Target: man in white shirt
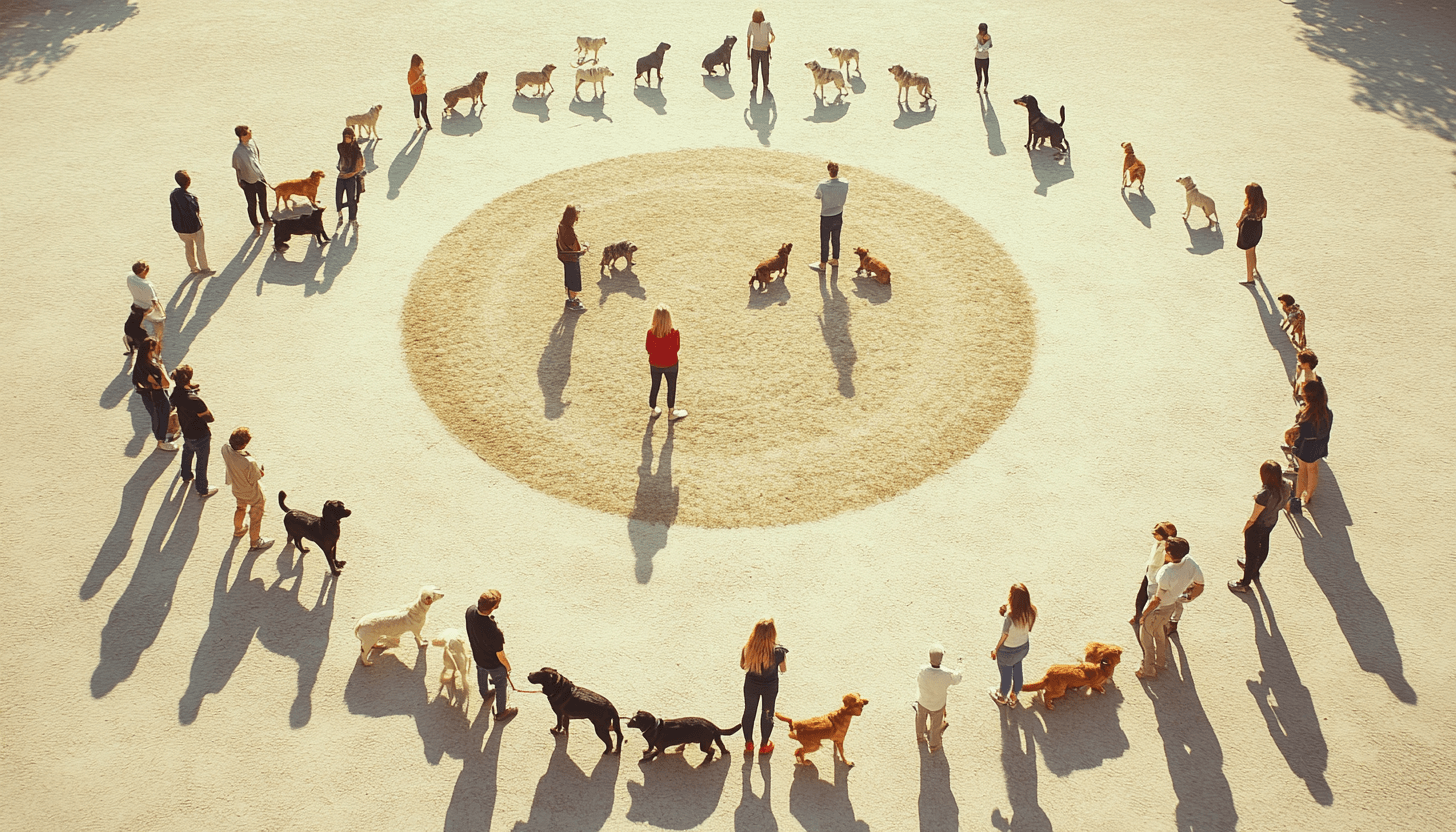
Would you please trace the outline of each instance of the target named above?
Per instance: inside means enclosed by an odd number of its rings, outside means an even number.
[[[149,265],[144,261],[137,261],[132,268],[132,274],[128,275],[128,286],[132,296],[131,319],[125,329],[135,338],[136,332],[133,327],[133,320],[139,329],[143,320],[151,322],[155,331],[152,337],[157,341],[159,349],[163,344],[165,316],[154,289],[148,278],[149,274]]]
[[[820,242],[820,260],[814,270],[824,271],[826,259],[830,266],[839,266],[840,237],[844,207],[847,200],[848,180],[839,178],[839,165],[831,160],[826,164],[830,178],[820,182],[816,188],[815,198],[821,201]]]
[[[260,152],[247,125],[237,125],[234,132],[238,139],[238,144],[232,155],[232,162],[240,188],[244,191],[247,202],[249,218],[258,236],[264,234],[263,225],[272,223],[268,206],[266,178],[262,168]]]
[[[940,748],[942,731],[949,725],[944,720],[949,686],[962,682],[962,673],[940,666],[945,650],[940,644],[931,645],[929,653],[930,664],[922,667],[918,674],[918,700],[916,706],[916,742],[926,742],[928,733],[928,750],[933,754]]]
[[[1138,678],[1147,679],[1155,678],[1158,671],[1166,668],[1170,651],[1167,633],[1171,616],[1181,600],[1191,600],[1201,594],[1203,585],[1194,581],[1202,573],[1196,563],[1188,557],[1189,545],[1185,539],[1176,536],[1168,538],[1165,545],[1171,561],[1158,570],[1156,589],[1150,584],[1150,597],[1142,613],[1140,636],[1143,658],[1140,668],[1134,673]]]

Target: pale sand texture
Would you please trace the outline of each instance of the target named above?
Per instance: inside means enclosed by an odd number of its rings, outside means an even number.
[[[1427,830],[1455,828],[1456,621],[1450,613],[1456,351],[1451,343],[1456,227],[1456,29],[1449,4],[1323,1],[773,5],[775,105],[749,104],[741,50],[731,80],[704,85],[697,64],[728,33],[744,35],[749,9],[682,2],[501,5],[448,3],[230,4],[146,0],[65,5],[47,16],[0,4],[0,146],[6,155],[0,269],[10,316],[0,474],[0,607],[9,612],[9,653],[0,682],[0,765],[9,827],[20,829],[702,829]],[[799,525],[728,529],[636,523],[534,490],[482,460],[446,429],[411,382],[401,324],[411,279],[442,239],[483,205],[543,177],[638,153],[765,145],[924,189],[974,219],[1011,257],[1032,292],[1037,330],[1029,383],[1004,423],[969,457],[888,501]],[[781,725],[770,765],[695,767],[697,752],[639,768],[640,736],[612,759],[583,725],[558,746],[540,696],[516,695],[522,715],[499,730],[433,700],[441,653],[394,649],[362,669],[352,628],[362,614],[403,604],[427,581],[447,592],[425,634],[446,628],[484,587],[505,591],[500,618],[518,674],[548,664],[631,710],[733,721],[742,710],[737,652],[754,618],[774,614],[790,654],[778,708],[795,717],[826,712],[852,689],[872,700],[849,734],[854,767],[794,771]],[[128,301],[122,276],[135,257],[147,257],[170,312],[166,362],[193,364],[222,432],[249,424],[270,490],[305,508],[345,500],[344,576],[326,582],[321,557],[277,547],[255,558],[230,547],[231,502],[179,499],[176,457],[153,453],[116,344]],[[1127,623],[1153,521],[1175,519],[1213,585],[1184,618],[1180,675],[1143,688],[1124,663],[1107,695],[1005,718],[984,694],[1006,585],[1026,581],[1041,612],[1026,669],[1033,675],[1097,638],[1134,649]],[[1299,298],[1338,413],[1332,453],[1310,516],[1277,528],[1258,606],[1226,592],[1258,471],[1291,418],[1286,349],[1267,305],[1250,298],[1231,230],[1242,186],[1263,184],[1272,206],[1259,259],[1270,290]],[[384,103],[361,226],[321,251],[301,240],[279,261],[252,240],[228,163],[236,122],[253,125],[272,178],[331,169],[344,116]],[[911,737],[911,679],[933,639],[968,676],[951,694],[946,756],[924,765]],[[569,63],[576,35],[606,36],[607,102],[571,102],[567,83],[544,104],[509,96],[515,71]],[[426,56],[437,117],[441,91],[487,69],[486,106],[412,143],[404,74],[412,51]],[[165,203],[177,167],[193,170],[217,277],[190,283]],[[814,102],[803,60],[827,61],[830,44],[862,50],[864,89],[837,107]],[[1026,153],[1018,94],[1068,108],[1069,164]],[[934,115],[897,112],[886,67],[895,62],[933,79]],[[977,104],[966,43],[982,19],[996,36],[990,109]],[[1183,227],[1182,173],[1219,202],[1224,238]],[[661,91],[631,90],[630,65],[664,39],[670,43]],[[1147,202],[1118,195],[1123,140],[1149,165]],[[812,310],[817,288],[799,257],[789,288]],[[539,264],[547,295],[561,284],[548,249]],[[528,385],[541,353],[519,356]],[[282,536],[276,501],[264,528]],[[855,196],[850,221],[873,207]]]
[[[806,268],[818,258],[818,204],[806,198],[824,175],[821,161],[793,154],[721,149],[634,156],[556,174],[496,199],[446,236],[422,266],[405,301],[404,343],[416,387],[452,433],[489,463],[531,486],[566,500],[642,522],[725,528],[799,523],[875,504],[915,486],[976,450],[1004,420],[1026,384],[1035,331],[1029,292],[1011,260],[973,220],[935,196],[865,171],[845,171],[855,198],[838,266],[820,275]],[[668,303],[683,339],[677,404],[692,414],[687,423],[649,420],[645,330],[658,303]],[[582,259],[585,313],[564,311],[561,269],[553,254],[556,226],[568,201],[583,206],[577,237],[595,246]],[[755,265],[795,239],[788,275],[760,291],[746,285]],[[600,251],[621,238],[638,245],[633,269],[602,268]],[[858,245],[890,264],[891,284],[855,276]],[[665,381],[657,404],[667,407]]]

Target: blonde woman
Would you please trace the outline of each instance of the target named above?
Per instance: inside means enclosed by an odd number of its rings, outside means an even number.
[[[670,422],[686,417],[687,410],[675,408],[680,333],[674,326],[670,309],[665,303],[656,307],[652,317],[652,324],[646,334],[646,350],[648,354],[651,377],[651,388],[649,403],[652,419],[662,414],[662,410],[657,404],[661,382],[665,376],[667,383],[667,404]]]
[[[772,44],[775,38],[771,25],[767,22],[762,9],[754,9],[747,33],[747,40],[752,82],[751,93],[757,89],[761,69],[764,93],[769,94],[769,64]]]
[[[753,724],[755,713],[760,713],[762,744],[758,749],[761,754],[771,754],[774,748],[770,738],[774,722],[774,712],[779,683],[779,674],[787,671],[786,655],[789,650],[777,643],[776,627],[773,618],[757,621],[748,640],[741,651],[740,667],[746,671],[744,689],[745,708],[742,723],[745,740],[745,754],[752,754],[755,749],[753,738]]]
[[[1014,708],[1018,703],[1018,695],[1023,686],[1022,663],[1029,650],[1029,635],[1035,624],[1037,609],[1031,602],[1029,591],[1021,582],[1010,587],[1008,602],[1000,607],[1000,613],[1004,619],[1000,638],[991,652],[991,658],[997,662],[1000,675],[1000,687],[989,690],[991,698],[999,704]]]

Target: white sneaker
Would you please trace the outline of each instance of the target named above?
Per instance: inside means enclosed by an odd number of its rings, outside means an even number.
[[[199,492],[199,496],[203,498],[208,498],[213,496],[217,494],[219,490],[217,487],[210,487],[207,491],[203,492]]]
[[[655,418],[661,415],[662,411],[661,407],[655,406],[651,408],[651,417]]]
[[[260,538],[258,541],[250,546],[250,551],[261,551],[270,547],[275,541],[269,538]]]
[[[675,421],[686,417],[688,413],[686,409],[678,408],[671,411],[670,417],[670,421]]]
[[[174,442],[168,441],[163,441],[157,443],[157,449],[164,451],[177,451],[178,447]]]

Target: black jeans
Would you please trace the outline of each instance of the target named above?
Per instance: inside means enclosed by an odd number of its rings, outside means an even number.
[[[169,418],[172,408],[169,400],[164,390],[147,388],[137,390],[149,414],[154,438],[159,442],[166,441]]]
[[[661,381],[665,375],[667,382],[667,406],[670,411],[675,405],[675,398],[678,369],[678,364],[668,367],[650,366],[651,376],[652,381],[649,402],[650,407],[656,408]]]
[[[427,127],[432,127],[429,117],[428,110],[428,98],[427,93],[412,94],[414,116],[417,118],[423,118]]]
[[[359,180],[357,175],[353,177],[336,179],[336,213],[342,216],[345,205],[349,206],[349,219],[353,222],[357,217],[358,191]],[[347,195],[348,201],[344,200]]]
[[[769,74],[770,52],[766,50],[750,50],[750,58],[752,85],[757,88],[761,70],[763,85],[766,91],[769,84]]]
[[[989,58],[975,58],[974,63],[978,88],[984,85],[988,87],[989,83]]]
[[[832,259],[838,260],[840,251],[840,234],[842,226],[843,217],[841,213],[833,216],[821,216],[820,227],[820,255],[819,262],[823,263],[830,258],[831,244],[832,242]]]
[[[1269,551],[1269,539],[1273,527],[1254,525],[1244,531],[1244,543],[1245,561],[1244,574],[1240,583],[1247,586],[1260,577],[1260,569],[1267,559]]]
[[[1146,575],[1143,578],[1136,600],[1136,607],[1135,614],[1140,619],[1144,608],[1149,598],[1149,584]]]
[[[755,680],[752,676],[746,674],[744,685],[745,708],[742,721],[743,734],[746,742],[753,742],[753,722],[755,713],[759,712],[761,700],[761,740],[765,743],[769,741],[774,723],[774,709],[779,686],[777,677],[770,681]]]
[[[270,210],[267,206],[268,200],[268,193],[267,186],[263,180],[253,183],[238,182],[245,194],[250,222],[255,226],[270,219]]]

